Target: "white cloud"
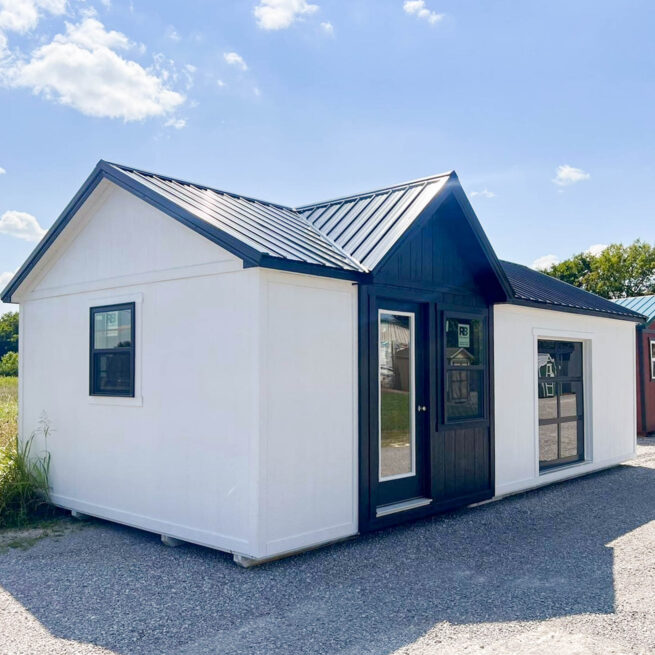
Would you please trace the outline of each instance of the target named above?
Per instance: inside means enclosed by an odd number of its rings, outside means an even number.
[[[175,29],[174,27],[170,26],[166,29],[165,34],[165,36],[169,39],[173,41],[177,42],[181,40],[181,38],[179,34]]]
[[[421,19],[426,20],[429,24],[433,25],[439,22],[444,18],[444,14],[440,14],[434,11],[428,9],[425,5],[425,0],[405,0],[403,7],[404,11],[408,14],[414,15]]]
[[[6,174],[6,170],[4,168],[0,167],[0,175]]]
[[[555,178],[552,179],[552,182],[560,187],[567,186],[586,180],[590,179],[591,175],[581,169],[566,165],[562,165],[557,168]]]
[[[305,0],[260,0],[259,4],[254,9],[254,14],[259,27],[266,30],[276,30],[288,28],[297,20],[303,16],[312,14],[319,10],[319,6],[314,4],[310,4]]]
[[[121,118],[127,122],[169,114],[185,101],[185,96],[167,86],[168,75],[158,67],[146,69],[135,61],[121,57],[115,50],[128,50],[134,46],[124,34],[107,29],[95,18],[86,16],[78,25],[66,24],[66,33],[56,35],[52,41],[35,49],[28,60],[14,62],[9,70],[4,70],[5,82],[11,86],[28,88],[48,99],[73,108],[84,114],[97,117]]]
[[[242,57],[238,53],[234,52],[228,52],[224,54],[224,60],[229,64],[237,67],[244,71],[248,70],[248,66]]]
[[[222,88],[226,86],[226,84],[223,80],[219,79],[218,78],[217,83],[218,87]]]
[[[536,270],[547,270],[552,266],[559,263],[559,258],[555,255],[549,254],[538,258],[534,260],[531,267]]]
[[[32,242],[36,242],[40,240],[46,232],[39,224],[36,218],[29,213],[12,210],[5,212],[0,218],[0,234],[4,234],[28,241]]]
[[[171,127],[177,129],[183,129],[186,125],[186,119],[179,119],[169,118],[164,124],[165,127]]]
[[[0,0],[0,31],[11,31],[20,33],[24,33],[35,28],[41,15],[41,9],[54,15],[60,15],[65,13],[67,5],[66,0]]]
[[[495,193],[490,191],[486,188],[482,189],[484,190],[478,191],[474,191],[470,193],[471,197],[481,196],[482,197],[490,199],[495,197],[496,195]]]
[[[320,27],[321,25],[321,28],[325,33],[329,35],[333,35],[334,33],[334,27],[331,22],[327,21],[325,22],[321,22]]]
[[[601,254],[608,246],[605,244],[594,244],[589,247],[585,252],[590,255],[597,256]]]

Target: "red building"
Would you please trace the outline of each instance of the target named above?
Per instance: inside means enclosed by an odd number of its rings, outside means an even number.
[[[638,432],[640,436],[655,435],[655,295],[643,296],[619,299],[614,301],[623,306],[638,312],[647,317],[647,321],[637,326],[637,341],[636,345],[637,361],[637,420]]]

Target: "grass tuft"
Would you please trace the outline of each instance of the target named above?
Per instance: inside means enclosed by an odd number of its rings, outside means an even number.
[[[18,379],[15,377],[0,377],[0,449],[10,446],[13,442],[17,433],[18,403]]]
[[[21,443],[16,435],[12,442],[0,450],[0,528],[24,526],[35,520],[39,520],[53,516],[54,507],[50,504],[49,481],[50,455],[47,449],[47,440],[50,429],[47,419],[43,418],[39,427],[30,437]],[[36,455],[32,451],[36,436],[44,437],[45,451],[42,455]]]

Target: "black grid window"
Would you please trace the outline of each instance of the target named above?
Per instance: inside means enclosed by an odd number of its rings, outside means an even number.
[[[134,330],[135,324],[135,303],[95,307],[90,309],[90,395],[104,396],[134,397],[135,361]]]
[[[583,346],[581,342],[539,340],[538,347],[539,462],[541,470],[584,460],[584,409],[583,386]]]
[[[485,320],[481,318],[447,315],[445,319],[445,409],[446,421],[474,420],[484,418],[485,412],[484,390],[486,369],[485,336]]]

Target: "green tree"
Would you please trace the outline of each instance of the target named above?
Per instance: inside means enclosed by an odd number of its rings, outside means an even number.
[[[18,350],[18,328],[19,316],[18,312],[8,312],[1,316],[0,317],[0,358],[10,351],[17,352]]]
[[[650,294],[655,294],[655,246],[636,239],[631,245],[612,244],[597,255],[586,253],[578,253],[543,272],[549,275],[609,299]]]
[[[18,376],[18,353],[9,351],[0,360],[0,376]]]

